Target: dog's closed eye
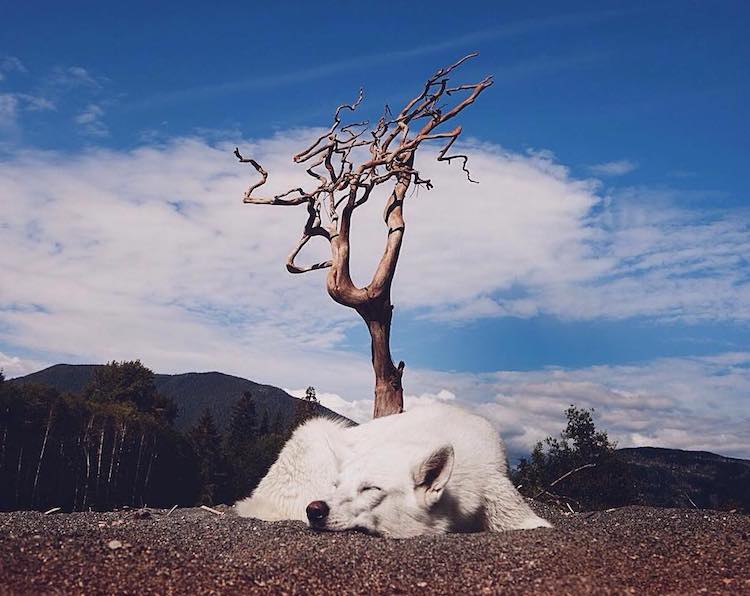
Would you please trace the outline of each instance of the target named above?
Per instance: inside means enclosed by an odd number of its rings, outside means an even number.
[[[359,493],[363,493],[373,491],[383,491],[380,487],[372,485],[363,485],[359,487],[358,491]]]

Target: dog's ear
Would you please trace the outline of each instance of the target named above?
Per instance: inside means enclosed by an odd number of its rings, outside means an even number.
[[[429,507],[433,506],[441,497],[444,489],[451,476],[454,462],[454,451],[452,445],[448,444],[441,447],[432,452],[429,456],[416,466],[413,472],[415,488],[424,492],[425,503]]]

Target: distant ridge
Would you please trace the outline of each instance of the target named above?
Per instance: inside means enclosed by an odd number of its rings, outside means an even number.
[[[637,504],[664,507],[693,507],[710,509],[737,510],[750,513],[750,460],[727,457],[709,452],[650,447],[617,449],[617,457],[626,464],[625,473],[637,490]]]
[[[186,431],[196,423],[205,408],[209,409],[221,430],[225,430],[228,425],[232,407],[245,391],[250,391],[255,399],[259,416],[267,413],[271,422],[279,415],[285,427],[291,423],[299,400],[277,387],[257,383],[250,380],[218,372],[191,373],[180,374],[155,374],[155,383],[159,392],[174,400],[178,407],[178,413],[175,425],[178,430]],[[96,369],[102,365],[91,364],[83,365],[57,364],[37,372],[13,379],[14,383],[32,383],[49,385],[62,392],[80,393],[90,381]],[[318,406],[319,414],[338,418],[345,418],[322,406]]]

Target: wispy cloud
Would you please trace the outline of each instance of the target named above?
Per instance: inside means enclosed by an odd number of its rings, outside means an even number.
[[[19,99],[13,94],[0,94],[0,131],[8,131],[13,129],[17,126],[17,122],[19,106]]]
[[[35,359],[21,358],[17,356],[11,356],[0,352],[0,369],[6,378],[11,378],[25,375],[38,370],[46,366],[46,363]]]
[[[33,112],[49,110],[54,110],[56,107],[52,101],[43,97],[22,93],[0,93],[0,133],[15,135],[20,132],[20,126],[19,121],[20,117],[23,112]]]
[[[517,155],[493,146],[477,144],[468,148],[479,185],[467,185],[459,170],[431,162],[428,149],[421,163],[425,174],[437,182],[436,190],[410,200],[409,215],[413,222],[393,290],[400,306],[435,318],[466,319],[508,315],[526,317],[542,313],[576,319],[648,316],[662,319],[711,320],[747,320],[750,309],[748,212],[694,214],[675,205],[655,208],[647,189],[629,189],[605,200],[590,181],[578,180],[546,154]],[[18,198],[4,215],[4,251],[9,267],[35,255],[46,274],[8,303],[34,302],[33,285],[62,282],[55,273],[69,266],[70,279],[84,278],[93,283],[91,268],[102,274],[101,289],[111,291],[125,283],[139,306],[156,302],[156,296],[186,312],[219,319],[234,316],[266,319],[278,317],[278,326],[288,326],[293,312],[321,337],[340,338],[342,315],[334,308],[310,309],[303,299],[289,312],[287,301],[274,303],[275,292],[318,296],[316,275],[291,278],[278,274],[282,257],[297,236],[303,215],[292,210],[242,209],[230,197],[241,196],[250,173],[204,141],[177,141],[132,152],[103,151],[72,158],[26,154],[0,167],[1,183]],[[313,131],[298,131],[253,143],[251,150],[272,173],[268,192],[285,190],[282,185],[306,184],[306,174],[288,159]],[[358,249],[352,273],[358,282],[365,283],[381,250],[383,232],[377,200],[362,207],[358,223]],[[76,118],[79,124],[100,133],[102,109],[94,103]],[[109,286],[107,263],[128,263],[130,269]],[[155,231],[132,247],[126,239],[132,229]],[[213,222],[211,235],[202,242],[214,248],[208,253],[191,234],[206,235],[205,222]],[[158,282],[143,296],[141,267]],[[132,228],[110,225],[109,212],[133,222]],[[28,273],[19,269],[17,290],[32,282]],[[471,209],[453,209],[455,196],[462,196]],[[462,249],[445,251],[446,229],[452,244]],[[184,285],[185,276],[212,282]],[[47,203],[43,210],[32,207],[42,196]],[[249,285],[242,271],[251,271],[254,282]],[[176,241],[181,244],[178,253],[169,257]],[[250,297],[253,292],[263,293],[263,302]],[[155,230],[171,230],[167,237]]]
[[[288,387],[317,386],[322,393],[341,396],[349,413],[369,411],[371,372],[367,357],[341,351],[348,327],[361,324],[354,314],[332,303],[322,288],[322,275],[288,276],[282,261],[301,230],[305,210],[247,207],[240,199],[253,173],[231,159],[232,144],[214,146],[197,139],[176,139],[159,145],[124,151],[96,149],[75,155],[19,151],[0,165],[0,188],[15,199],[0,211],[0,263],[4,282],[0,288],[0,337],[7,355],[47,353],[60,360],[86,362],[138,357],[162,372],[217,369]],[[593,181],[576,179],[548,153],[518,154],[477,142],[469,147],[472,171],[482,184],[468,185],[460,169],[434,163],[427,147],[419,165],[437,188],[408,197],[409,232],[394,285],[394,299],[403,312],[455,319],[546,314],[575,319],[642,317],[661,319],[747,321],[750,310],[750,213],[693,213],[668,197],[635,187],[606,197]],[[745,448],[733,429],[748,368],[736,359],[663,361],[657,369],[616,367],[568,371],[546,370],[534,375],[448,375],[434,371],[409,371],[410,399],[436,399],[445,390],[461,401],[482,403],[497,395],[486,414],[510,420],[504,430],[513,434],[513,411],[524,412],[523,433],[512,439],[517,448],[560,427],[557,415],[570,400],[623,409],[622,399],[657,407],[669,426],[647,425],[626,435],[626,417],[611,422],[621,440],[692,446],[719,440],[710,430],[711,413],[698,408],[707,395],[721,395],[721,424],[730,429],[724,450]],[[271,172],[268,193],[307,183],[308,176],[289,157],[319,131],[298,130],[251,142],[236,140]],[[353,277],[365,284],[381,251],[385,232],[380,215],[382,196],[375,196],[357,212]],[[531,414],[544,403],[555,415],[542,425]],[[694,419],[701,434],[691,439],[682,421]],[[303,257],[316,260],[326,253],[322,244]],[[93,109],[80,125],[96,122],[100,114]],[[690,394],[693,405],[683,413],[682,396]],[[468,209],[454,209],[457,195]]]
[[[607,430],[620,447],[653,446],[711,451],[741,457],[750,457],[750,439],[745,430],[750,422],[750,405],[745,402],[750,386],[750,353],[727,353],[705,358],[663,358],[648,362],[621,366],[597,366],[574,369],[552,368],[520,372],[502,371],[481,374],[440,372],[427,370],[409,371],[409,385],[424,393],[405,395],[405,408],[440,401],[448,401],[477,411],[492,421],[505,439],[512,458],[527,454],[535,443],[548,435],[556,436],[564,426],[564,410],[571,404],[595,409],[598,427]],[[347,399],[336,393],[318,392],[322,404],[362,423],[371,417],[372,402],[370,398]]]
[[[283,73],[263,74],[246,79],[205,86],[201,86],[167,92],[131,102],[127,107],[133,109],[167,105],[189,100],[209,98],[247,90],[272,88],[311,81],[351,71],[360,71],[364,68],[455,50],[467,53],[483,43],[541,33],[552,30],[586,26],[625,15],[631,11],[611,9],[555,15],[544,18],[519,21],[497,27],[450,37],[434,42],[408,48],[386,51],[322,63],[313,64],[303,68]],[[551,64],[551,59],[545,59],[547,67]]]
[[[79,66],[68,66],[66,67],[56,67],[48,78],[48,82],[55,86],[66,89],[71,89],[83,87],[91,89],[101,89],[102,83],[100,79],[89,72],[86,68]]]
[[[12,56],[4,56],[0,58],[0,82],[5,80],[7,73],[17,72],[26,74],[27,70],[26,68],[19,58]]]
[[[89,104],[84,110],[77,115],[74,119],[77,124],[81,126],[82,130],[87,134],[98,137],[104,137],[109,135],[109,131],[106,125],[103,121],[104,111],[102,107],[96,104]]]
[[[621,176],[629,173],[633,171],[637,168],[637,164],[631,160],[623,159],[624,160],[611,161],[589,166],[589,170],[596,175],[605,176]]]

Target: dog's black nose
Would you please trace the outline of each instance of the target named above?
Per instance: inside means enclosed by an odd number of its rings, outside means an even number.
[[[318,523],[326,519],[329,513],[329,506],[323,501],[313,501],[306,507],[306,515],[311,523]]]

